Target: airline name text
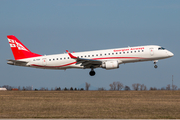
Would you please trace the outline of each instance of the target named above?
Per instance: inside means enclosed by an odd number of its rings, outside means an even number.
[[[132,50],[143,50],[144,48],[145,47],[141,47],[137,48],[129,48],[116,50],[112,50],[115,52],[118,52],[123,51],[121,52]]]

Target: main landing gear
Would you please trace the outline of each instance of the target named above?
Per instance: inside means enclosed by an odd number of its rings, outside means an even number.
[[[93,68],[91,68],[91,71],[89,73],[90,76],[94,76],[96,74]]]
[[[159,67],[155,64],[159,61],[157,60],[155,60],[154,63],[154,68],[158,68]]]

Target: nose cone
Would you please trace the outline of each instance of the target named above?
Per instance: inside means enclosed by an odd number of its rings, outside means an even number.
[[[172,52],[168,51],[167,53],[169,57],[175,56],[174,55]]]

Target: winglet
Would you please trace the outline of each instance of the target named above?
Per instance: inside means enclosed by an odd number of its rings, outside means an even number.
[[[68,50],[66,50],[66,51],[70,57],[76,59],[77,57],[72,55],[71,52],[70,54]]]

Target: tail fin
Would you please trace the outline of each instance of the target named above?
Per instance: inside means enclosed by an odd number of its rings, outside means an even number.
[[[33,53],[25,46],[13,35],[8,35],[7,37],[12,51],[15,59],[16,60],[28,58],[41,56],[43,56],[35,53]]]

